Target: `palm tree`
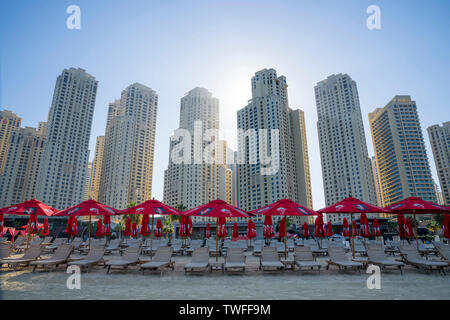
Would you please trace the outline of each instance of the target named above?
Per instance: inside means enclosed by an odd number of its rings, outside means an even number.
[[[125,229],[126,221],[129,218],[131,218],[131,223],[135,222],[138,228],[140,226],[142,218],[142,215],[138,214],[129,214],[125,215],[121,215],[120,220],[121,231]],[[127,204],[127,208],[130,208],[136,206],[136,204],[135,202],[131,202]]]

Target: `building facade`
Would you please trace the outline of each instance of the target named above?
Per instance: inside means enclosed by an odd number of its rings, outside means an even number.
[[[442,126],[436,125],[431,126],[427,129],[431,145],[435,163],[440,185],[443,201],[446,206],[450,206],[450,121],[446,121]]]
[[[326,206],[331,205],[348,197],[354,197],[372,204],[377,204],[371,163],[368,153],[356,82],[351,79],[347,74],[339,74],[329,76],[314,87],[318,118],[317,126],[318,130],[324,191],[325,195]],[[347,214],[328,214],[326,218],[335,223],[341,223],[344,217],[351,218]]]
[[[8,150],[11,137],[13,131],[19,129],[21,125],[21,118],[11,111],[7,110],[1,110],[0,113],[0,174],[2,174],[4,169],[5,164],[7,157]]]
[[[89,143],[98,82],[95,78],[82,69],[69,68],[63,70],[62,74],[58,76],[54,92],[52,104],[48,115],[46,138],[40,166],[36,193],[39,200],[59,210],[72,206],[83,201],[86,172],[89,156]]]
[[[108,115],[101,169],[101,175],[99,191],[99,201],[120,210],[126,208],[129,203],[141,203],[147,200],[151,199],[155,135],[158,100],[158,94],[150,88],[138,83],[134,83],[122,91],[121,99],[109,104]]]
[[[369,118],[376,161],[378,166],[378,174],[380,183],[383,206],[387,206],[410,196],[416,196],[428,201],[437,202],[432,178],[415,101],[412,101],[409,95],[396,96],[383,108],[378,108],[369,114]]]
[[[376,160],[374,156],[372,157],[371,158],[372,170],[373,174],[374,184],[377,202],[376,205],[380,207],[384,206],[383,205],[382,200],[381,190],[381,187],[378,176],[378,170]]]
[[[100,187],[101,175],[103,157],[105,137],[103,136],[97,136],[94,156],[89,183],[88,196],[87,194],[88,199],[93,199],[98,201],[99,197],[99,191]]]
[[[287,90],[287,84],[285,76],[277,76],[275,69],[264,69],[257,72],[251,80],[252,92],[252,98],[245,107],[237,111],[238,127],[238,176],[239,196],[238,194],[240,208],[250,211],[284,198],[288,198],[302,205],[312,208],[312,198],[304,116],[302,111],[289,109]],[[313,222],[310,218],[302,219],[296,218],[293,222],[299,224],[304,221]],[[261,220],[262,216],[255,219]]]

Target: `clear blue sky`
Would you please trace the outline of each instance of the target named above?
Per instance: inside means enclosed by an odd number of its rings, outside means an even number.
[[[0,109],[13,109],[23,120],[23,125],[36,126],[38,121],[46,121],[51,102],[56,78],[65,67],[82,67],[98,79],[99,85],[90,146],[92,159],[96,136],[104,134],[108,103],[119,97],[122,90],[132,83],[139,82],[156,90],[159,95],[159,103],[153,188],[154,197],[163,199],[163,173],[168,163],[169,138],[179,121],[179,100],[187,91],[199,85],[208,89],[220,100],[222,129],[235,131],[236,127],[236,111],[244,106],[250,97],[250,79],[257,70],[272,67],[287,77],[290,106],[305,110],[312,179],[314,208],[324,207],[324,200],[316,124],[317,118],[313,88],[315,84],[333,73],[347,73],[357,82],[370,156],[374,154],[366,115],[377,107],[383,107],[395,94],[409,94],[417,103],[432,170],[435,177],[435,167],[426,130],[428,126],[450,120],[448,94],[449,89],[450,25],[450,1],[405,1],[352,0],[268,1],[260,0],[184,1],[82,1],[78,0],[18,1],[3,1],[0,5],[0,32],[1,64]],[[81,30],[66,29],[67,8],[71,3],[81,7]],[[381,30],[367,30],[367,7],[373,4],[381,8]]]

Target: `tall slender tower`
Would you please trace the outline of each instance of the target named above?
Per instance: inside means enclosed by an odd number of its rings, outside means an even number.
[[[0,207],[3,207],[22,202],[36,197],[37,178],[45,139],[45,125],[41,122],[39,130],[29,127],[22,128],[12,131],[3,173],[0,177]]]
[[[180,115],[180,127],[171,138],[169,161],[168,167],[165,171],[164,182],[164,202],[172,206],[183,205],[188,208],[192,208],[218,198],[228,202],[232,203],[231,179],[232,175],[231,171],[226,165],[226,154],[227,146],[225,141],[219,139],[218,135],[219,125],[219,100],[213,96],[207,89],[196,87],[181,98]],[[203,218],[194,218],[198,221]],[[180,145],[185,148],[180,149]],[[176,159],[180,157],[180,162]]]
[[[103,157],[104,146],[105,138],[104,136],[98,136],[96,140],[95,152],[93,161],[92,166],[89,188],[88,198],[90,198],[98,201],[99,191],[100,187],[101,173]]]
[[[1,110],[0,113],[0,174],[3,173],[8,151],[11,137],[13,131],[19,129],[21,125],[21,118],[11,111],[7,110]]]
[[[83,201],[85,180],[89,154],[89,143],[98,82],[95,78],[82,69],[64,69],[61,75],[57,78],[51,107],[49,113],[45,143],[38,176],[37,191],[37,198],[47,204],[57,209],[63,209]]]
[[[372,204],[377,204],[371,163],[368,154],[356,82],[345,74],[330,75],[326,80],[321,81],[314,87],[318,118],[317,125],[318,129],[323,181],[326,205],[328,206],[350,196]],[[345,216],[348,220],[350,215],[336,214],[328,214],[327,218],[335,223],[341,223]]]
[[[150,88],[138,83],[134,83],[122,91],[121,99],[111,103],[109,107],[107,124],[105,136],[99,196],[99,201],[118,209],[124,209],[129,202],[140,203],[151,199],[153,168],[154,150],[158,97],[155,91]]]
[[[288,198],[303,205],[312,208],[312,201],[305,124],[303,111],[290,109],[288,104],[287,85],[285,76],[278,76],[275,69],[264,69],[257,72],[251,80],[252,92],[252,97],[247,106],[237,111],[239,148],[238,153],[238,169],[239,203],[240,207],[245,210],[252,210],[274,202],[284,198]],[[310,219],[296,219],[295,223],[300,223]]]
[[[378,108],[369,114],[369,118],[376,160],[378,167],[378,174],[380,182],[383,206],[387,206],[410,196],[420,197],[428,201],[436,202],[436,196],[421,128],[418,116],[416,102],[412,101],[410,96],[396,96],[383,108]]]
[[[442,126],[436,125],[431,126],[427,129],[434,157],[437,172],[444,204],[447,206],[450,206],[450,121],[446,121]]]

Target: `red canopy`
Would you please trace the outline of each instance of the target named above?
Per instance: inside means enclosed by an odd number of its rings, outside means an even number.
[[[149,223],[150,223],[149,214],[147,213],[145,214],[143,214],[141,225],[140,234],[145,237],[145,236],[149,236],[151,233],[151,229]]]
[[[48,218],[44,218],[44,220],[43,229],[41,234],[43,235],[41,236],[47,236],[49,235],[49,231]]]
[[[104,235],[103,227],[103,223],[102,219],[99,219],[97,222],[96,230],[95,235],[95,237],[100,237]]]
[[[191,217],[187,217],[186,223],[187,221],[186,227],[187,237],[192,237],[193,233],[193,223]]]
[[[207,223],[206,227],[205,236],[206,238],[210,238],[211,236],[211,230],[210,223]]]
[[[406,224],[405,231],[405,236],[409,238],[410,238],[414,237],[413,226],[412,227],[412,222],[409,216],[407,219],[406,217],[406,221],[405,226]]]
[[[367,217],[365,213],[362,213],[360,219],[360,234],[361,236],[367,238],[371,236]]]
[[[215,217],[232,218],[238,217],[243,218],[248,218],[252,216],[250,214],[223,201],[224,200],[213,200],[208,203],[183,212],[183,215],[190,216]]]
[[[154,233],[156,239],[157,238],[161,238],[163,235],[163,227],[162,223],[160,219],[158,219],[156,224],[155,235]]]
[[[383,213],[390,213],[392,211],[378,207],[362,201],[356,198],[349,197],[343,200],[323,209],[317,211],[323,213],[332,213],[337,214],[341,213],[345,214],[354,213],[378,213],[376,212]]]
[[[393,204],[386,207],[386,209],[390,210],[394,213],[415,214],[415,213],[420,214],[442,214],[450,211],[449,209],[439,205],[422,199],[417,197],[410,197],[403,200]]]
[[[0,213],[0,233],[2,233],[4,228],[4,217],[3,213]]]
[[[397,215],[398,233],[399,237],[402,238],[402,239],[406,237],[405,224],[406,223],[405,218],[403,214],[399,214]]]
[[[442,227],[443,236],[448,239],[450,239],[450,214],[445,214],[444,217]]]
[[[309,236],[309,228],[307,222],[304,222],[303,227],[303,236],[304,238],[308,238]]]
[[[106,236],[110,236],[112,233],[111,220],[109,215],[105,215],[103,219],[103,234]]]
[[[256,236],[256,228],[254,223],[251,218],[250,220],[249,218],[248,222],[247,233],[247,238],[250,239],[255,238]]]
[[[218,233],[217,238],[225,238],[228,234],[227,228],[226,225],[226,219],[225,217],[222,217],[218,218]]]
[[[377,218],[374,218],[372,223],[373,231],[373,236],[377,237],[381,236],[381,233],[379,225]]]
[[[233,228],[232,237],[235,238],[239,237],[238,224],[235,222],[233,226]]]
[[[77,233],[77,218],[74,216],[69,216],[68,223],[66,229],[66,234],[69,235],[75,236]]]
[[[179,237],[183,238],[188,236],[187,233],[187,216],[184,216],[184,214],[181,218],[179,232]]]
[[[358,236],[359,232],[358,234],[357,224],[355,220],[353,220],[352,223],[352,230],[353,236]]]
[[[279,238],[283,238],[286,237],[287,233],[286,232],[286,219],[285,217],[281,219],[279,233]]]
[[[346,237],[350,237],[351,235],[349,225],[347,218],[344,217],[343,222],[343,236]]]
[[[166,215],[177,215],[177,216],[181,215],[181,211],[171,207],[157,200],[148,200],[133,207],[128,208],[121,211],[120,210],[120,214],[135,214]]]
[[[131,237],[132,233],[131,226],[131,219],[129,216],[126,221],[126,227],[125,225],[124,235],[128,237]]]
[[[44,224],[40,223],[37,223],[37,227],[38,229],[42,229],[44,228]],[[20,229],[28,229],[29,225],[30,224],[28,224],[21,226]]]
[[[288,199],[282,199],[274,203],[267,205],[255,210],[250,212],[254,214],[271,215],[294,216],[315,216],[319,214],[315,211],[296,203]]]
[[[332,223],[330,219],[327,224],[327,237],[329,237],[333,236],[333,234]]]
[[[26,201],[22,203],[16,204],[0,209],[0,213],[6,214],[17,215],[28,215],[35,214],[39,216],[51,216],[55,214],[57,210],[35,199],[31,199]]]
[[[57,212],[54,216],[97,216],[102,215],[106,216],[115,215],[120,211],[106,205],[100,203],[94,200],[90,199],[73,206]]]
[[[131,232],[131,237],[136,238],[137,236],[138,235],[136,222],[134,222],[132,223]]]
[[[273,237],[275,233],[274,232],[272,220],[271,215],[266,215],[264,220],[263,231],[263,236],[265,239],[269,239]]]
[[[315,229],[314,236],[322,238],[326,236],[326,232],[325,232],[323,219],[322,215],[320,215],[316,218],[315,223]]]

